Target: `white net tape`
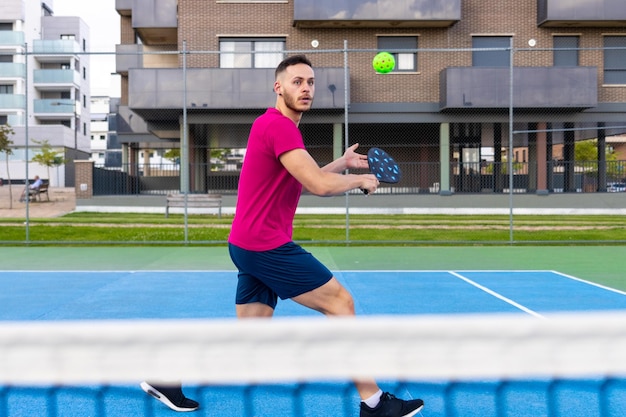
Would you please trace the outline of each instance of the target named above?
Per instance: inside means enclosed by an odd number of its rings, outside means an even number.
[[[626,313],[597,314],[555,315],[545,320],[517,315],[451,316],[390,316],[328,319],[318,318],[176,321],[7,322],[0,325],[0,384],[38,384],[125,383],[146,379],[183,380],[187,383],[259,383],[288,381],[343,380],[370,376],[400,380],[457,380],[482,378],[507,379],[538,377],[626,376]]]

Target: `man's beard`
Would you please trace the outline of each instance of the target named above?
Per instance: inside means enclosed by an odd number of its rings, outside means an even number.
[[[293,111],[300,112],[308,111],[311,107],[312,103],[312,98],[308,103],[308,105],[300,104],[300,106],[297,102],[297,99],[293,96],[292,95],[283,93],[283,99],[285,103],[286,107]]]

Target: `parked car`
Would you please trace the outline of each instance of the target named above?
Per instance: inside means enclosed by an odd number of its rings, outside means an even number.
[[[626,192],[626,183],[608,183],[607,186],[607,192]]]

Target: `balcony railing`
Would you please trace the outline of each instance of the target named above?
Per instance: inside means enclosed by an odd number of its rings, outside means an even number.
[[[18,31],[0,31],[0,46],[23,46],[25,41],[24,32]]]
[[[25,109],[26,105],[26,96],[22,94],[0,94],[0,109]]]
[[[596,107],[598,102],[597,67],[514,67],[513,72],[513,107],[518,108],[534,109],[553,108],[577,110]],[[441,110],[456,109],[487,109],[508,108],[510,104],[510,69],[506,67],[451,67],[443,70],[440,74],[440,106]]]
[[[25,78],[26,73],[25,70],[25,64],[21,63],[10,63],[0,62],[0,78]]]
[[[33,52],[37,54],[65,54],[72,55],[76,53],[80,52],[80,45],[74,40],[69,40],[66,39],[62,40],[33,40]]]
[[[34,70],[33,75],[33,81],[36,86],[41,86],[43,84],[48,85],[52,84],[57,85],[72,85],[76,86],[80,85],[80,74],[74,70],[68,69],[59,69],[55,70],[51,69],[45,69],[43,70]]]
[[[461,0],[424,0],[417,2],[410,0],[394,0],[393,2],[380,0],[346,0],[342,1],[332,0],[294,0],[294,24],[299,27],[391,27],[395,28],[404,27],[449,27],[461,19]]]
[[[75,111],[75,102],[70,99],[35,99],[34,102],[34,110],[35,114],[51,114],[67,116],[73,116]]]
[[[143,62],[144,57],[143,54],[143,46],[139,44],[118,44],[116,47],[116,73],[123,74],[127,74],[130,68],[140,69],[144,67]]]
[[[177,11],[178,5],[178,0],[133,0],[132,24],[134,28],[177,28],[178,24],[177,19],[178,15]]]
[[[178,0],[133,0],[132,15],[132,25],[145,45],[171,45],[177,43],[178,13]]]
[[[218,109],[263,109],[275,103],[275,94],[270,87],[274,82],[274,68],[215,68],[201,69],[193,68],[186,71],[187,85],[193,87],[186,92],[187,108]],[[129,107],[143,117],[150,119],[155,117],[162,120],[164,115],[162,109],[182,109],[184,93],[183,74],[182,68],[146,69],[129,69]],[[315,105],[317,109],[343,109],[345,85],[343,68],[316,68],[315,74],[316,82]],[[167,86],[167,89],[154,89],[155,85]],[[150,111],[157,112],[151,117]],[[178,120],[178,112],[173,120]]]
[[[623,27],[626,20],[626,8],[623,0],[587,0],[583,1],[561,0],[538,0],[538,25],[542,27]]]

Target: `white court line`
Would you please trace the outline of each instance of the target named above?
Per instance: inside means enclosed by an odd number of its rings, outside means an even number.
[[[469,278],[465,277],[458,273],[453,271],[447,271],[451,274],[473,286],[503,301],[533,316],[542,319],[546,319],[546,317],[516,302],[488,288],[477,283]]]
[[[601,289],[616,293],[622,295],[626,295],[626,292],[597,283],[572,276],[558,271],[549,271],[553,273],[569,279],[590,285]]]

